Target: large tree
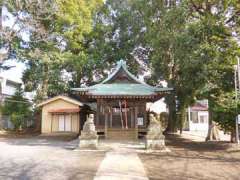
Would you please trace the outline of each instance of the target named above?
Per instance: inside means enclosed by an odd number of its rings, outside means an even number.
[[[97,8],[102,4],[102,0],[96,1],[82,1],[80,2],[76,0],[66,1],[59,0],[51,1],[37,1],[33,0],[31,4],[23,4],[24,8],[23,13],[27,14],[25,18],[25,21],[29,19],[28,34],[29,40],[26,40],[23,45],[22,43],[17,50],[17,54],[19,58],[27,63],[27,68],[24,74],[23,79],[26,86],[26,90],[31,91],[36,91],[38,100],[61,93],[67,92],[68,88],[68,80],[72,80],[74,84],[80,85],[81,80],[85,77],[82,73],[87,66],[88,62],[86,51],[85,42],[86,37],[91,31],[93,24],[93,17]],[[66,74],[70,76],[68,79],[64,78]]]
[[[150,46],[150,55],[153,71],[153,75],[156,81],[162,78],[168,82],[168,85],[174,88],[173,93],[165,99],[169,106],[170,114],[168,130],[175,131],[178,124],[182,130],[186,107],[192,104],[196,96],[201,92],[202,88],[208,86],[211,81],[212,87],[218,86],[216,79],[220,79],[218,75],[222,76],[227,73],[233,62],[237,47],[236,42],[232,35],[234,32],[234,25],[238,23],[236,15],[238,9],[236,2],[220,1],[171,1],[151,1],[145,2],[142,11],[145,18],[146,26],[146,40]],[[179,122],[177,125],[176,116],[176,101],[180,115]],[[208,91],[209,97],[204,97],[209,99],[212,92]],[[221,75],[219,74],[220,70],[224,73]],[[226,14],[231,14],[230,19]]]
[[[231,135],[231,142],[236,142],[236,124],[235,120],[237,116],[240,112],[240,103],[239,99],[236,99],[234,90],[233,92],[225,93],[223,93],[215,99],[212,109],[213,113],[213,115],[212,119],[216,122],[217,122],[220,127],[224,132],[232,134]]]
[[[107,0],[97,19],[94,28],[94,33],[90,40],[91,45],[89,49],[93,58],[98,59],[102,59],[101,64],[105,67],[110,64],[121,58],[126,59],[131,66],[132,70],[139,73],[139,67],[136,62],[140,59],[142,63],[146,63],[151,75],[150,83],[158,85],[161,80],[166,80],[169,86],[175,89],[166,99],[170,111],[168,131],[175,131],[178,125],[182,128],[185,117],[186,107],[192,104],[199,93],[204,86],[209,83],[209,77],[217,71],[218,66],[213,70],[214,64],[224,65],[234,51],[234,43],[231,37],[231,27],[224,24],[224,18],[230,7],[237,5],[224,2],[211,1],[211,6],[217,8],[215,12],[210,12],[209,17],[204,17],[206,5],[203,0],[201,9],[196,9],[197,5],[201,4],[201,1],[187,1],[166,1],[162,0],[152,1],[147,0],[133,1],[121,1]],[[230,24],[230,19],[237,19],[233,10],[232,18],[226,19]],[[180,117],[178,123],[176,119],[177,109],[180,113]],[[227,47],[228,43],[232,44]],[[220,48],[222,51],[218,52]]]
[[[94,29],[89,39],[89,43],[90,45],[88,53],[90,54],[90,58],[95,60],[96,64],[96,69],[98,69],[98,74],[103,75],[99,78],[103,78],[106,74],[105,70],[111,68],[116,61],[123,59],[126,61],[130,69],[134,74],[138,75],[148,68],[143,65],[147,65],[146,50],[141,44],[144,40],[143,36],[144,32],[142,29],[144,25],[141,16],[135,7],[135,3],[138,1],[120,0],[119,1],[113,0],[107,0],[97,14],[94,25]]]
[[[223,94],[227,93],[232,91],[234,87],[233,79],[233,66],[236,62],[236,57],[238,54],[238,46],[236,40],[238,36],[239,28],[239,19],[240,7],[238,1],[230,1],[226,0],[220,1],[196,1],[192,0],[187,2],[191,10],[191,14],[196,22],[198,22],[200,25],[199,37],[201,37],[201,51],[207,61],[207,72],[206,76],[208,77],[207,82],[205,86],[200,92],[200,96],[209,99],[209,122],[210,128],[214,115],[214,105]],[[209,129],[209,133],[206,140],[211,139],[210,135],[211,129]]]
[[[102,1],[79,1],[75,0],[65,1],[60,0],[43,2],[32,0],[36,3],[25,4],[22,6],[27,15],[23,20],[29,20],[30,24],[28,24],[30,39],[24,46],[20,46],[22,51],[17,52],[28,60],[29,65],[24,76],[24,82],[33,90],[40,92],[42,97],[49,96],[67,91],[68,86],[64,86],[62,75],[66,72],[71,77],[67,82],[73,87],[78,87],[82,84],[90,84],[94,81],[104,77],[108,68],[119,59],[125,59],[134,73],[138,74],[141,69],[139,64],[144,64],[146,68],[151,74],[150,83],[155,85],[159,84],[161,80],[165,80],[175,90],[166,99],[170,112],[168,130],[175,131],[178,125],[182,129],[186,107],[192,104],[197,96],[209,99],[211,112],[213,102],[217,100],[211,97],[217,97],[220,93],[229,91],[232,87],[232,81],[225,82],[232,74],[231,68],[234,62],[237,48],[236,40],[239,32],[239,4],[235,1],[225,0],[221,1],[189,0],[178,1],[152,0],[124,1],[106,0],[102,6]],[[178,122],[176,119],[176,110],[181,114]],[[32,74],[37,71],[37,75]]]

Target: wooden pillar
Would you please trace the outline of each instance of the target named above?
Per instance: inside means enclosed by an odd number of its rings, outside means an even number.
[[[104,104],[104,110],[105,124],[105,129],[104,133],[105,131],[104,135],[105,133],[105,138],[107,138],[107,134],[108,122],[108,117],[107,108]]]
[[[51,131],[52,133],[53,125],[53,118],[54,116],[52,112],[51,115]]]
[[[137,120],[138,116],[138,106],[135,106],[135,127],[136,139],[138,139],[138,118]]]
[[[70,113],[71,124],[71,132],[73,132],[73,128],[72,127],[73,127],[72,123],[73,125],[72,117],[72,113]]]
[[[139,127],[138,126],[137,118],[138,114],[138,107],[136,105],[135,110],[135,128]]]
[[[112,128],[112,119],[113,121],[112,113],[113,115],[112,111],[112,107],[110,107],[110,128]]]
[[[99,125],[100,119],[100,103],[98,98],[97,101],[97,106],[96,119],[96,127],[100,126]]]
[[[63,114],[64,118],[64,131],[66,131],[66,120],[65,113]]]
[[[134,108],[132,107],[130,108],[131,116],[131,128],[135,128],[135,124],[134,113]]]
[[[145,102],[143,108],[144,106],[144,127],[146,127],[147,123],[147,115],[146,108],[146,104]]]
[[[81,118],[80,120],[81,116],[80,118],[80,113],[79,111],[76,115],[77,120],[78,119],[77,123],[79,135],[81,134]]]

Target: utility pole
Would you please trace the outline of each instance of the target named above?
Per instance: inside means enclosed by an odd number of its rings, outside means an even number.
[[[236,107],[236,112],[238,112],[238,102],[240,87],[240,62],[238,57],[237,60],[237,65],[234,66],[234,73],[235,87],[235,91]],[[240,143],[239,140],[239,116],[237,116],[235,120],[236,124],[235,123],[236,127],[236,141],[238,145]]]

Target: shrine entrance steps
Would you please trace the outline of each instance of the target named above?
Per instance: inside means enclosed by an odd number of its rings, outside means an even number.
[[[107,131],[107,139],[116,140],[137,140],[138,138],[138,134],[137,129],[132,129],[134,128],[129,129],[113,128],[109,128]]]

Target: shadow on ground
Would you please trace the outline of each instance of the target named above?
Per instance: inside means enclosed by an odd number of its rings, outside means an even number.
[[[179,135],[173,134],[169,134],[167,135],[166,136],[166,145],[175,148],[183,148],[188,150],[197,151],[210,151],[222,150],[226,150],[232,147],[233,145],[233,144],[227,141],[214,141],[204,142],[206,141],[201,142],[191,141],[193,140],[183,138]]]
[[[182,138],[178,135],[166,135],[166,145],[172,151],[167,153],[148,153],[150,154],[143,153],[139,155],[144,165],[146,171],[149,178],[153,180],[162,179],[208,179],[239,179],[240,173],[240,153],[239,149],[234,149],[232,144],[227,142],[197,142]]]
[[[73,150],[74,149],[78,146],[78,136],[74,135],[70,135],[64,136],[65,135],[51,136],[45,136],[39,135],[29,136],[31,135],[26,136],[8,137],[1,137],[0,139],[0,143],[15,146],[30,146],[28,147],[35,146],[39,146],[53,147],[57,147],[65,149]]]
[[[0,179],[9,180],[17,179],[21,180],[40,179],[38,180],[53,179],[81,179],[92,180],[95,175],[97,170],[105,155],[105,152],[87,152],[73,151],[74,146],[78,144],[78,139],[72,140],[68,139],[64,139],[57,137],[43,137],[35,136],[37,137],[19,138],[0,138]],[[73,149],[69,149],[72,145]]]

